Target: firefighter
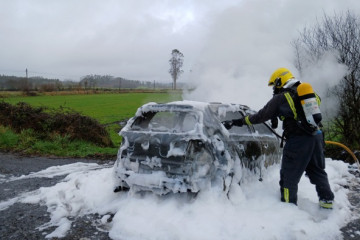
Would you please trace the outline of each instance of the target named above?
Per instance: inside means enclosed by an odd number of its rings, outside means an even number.
[[[270,120],[272,123],[272,127],[277,128],[277,118],[283,121],[283,139],[285,136],[286,142],[283,151],[282,162],[280,172],[280,183],[281,201],[296,204],[297,206],[297,198],[298,184],[304,172],[309,178],[311,183],[315,185],[319,201],[319,205],[323,208],[332,209],[334,197],[330,187],[327,175],[325,171],[324,144],[323,135],[319,127],[308,127],[304,125],[305,119],[304,113],[299,102],[296,98],[296,89],[302,83],[295,78],[289,70],[285,68],[278,68],[271,76],[268,85],[273,87],[274,95],[272,99],[260,110],[257,113],[246,116],[244,118],[231,120],[223,122],[224,126],[229,129],[233,126],[239,126],[257,124]]]

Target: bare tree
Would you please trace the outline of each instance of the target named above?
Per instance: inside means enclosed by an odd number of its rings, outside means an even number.
[[[340,108],[334,119],[333,125],[331,129],[333,135],[340,138],[345,143],[354,148],[360,148],[360,55],[360,22],[358,17],[349,11],[344,14],[336,14],[331,17],[325,14],[322,22],[318,23],[311,29],[306,28],[300,33],[300,37],[293,44],[296,54],[296,59],[295,64],[301,74],[302,69],[304,65],[317,61],[328,51],[336,51],[339,53],[337,59],[338,62],[347,66],[349,70],[347,75],[341,79],[340,83],[329,91],[338,99]]]
[[[179,77],[183,72],[183,70],[181,69],[183,65],[183,55],[179,50],[175,49],[173,49],[171,54],[172,56],[170,60],[169,59],[170,67],[169,72],[173,80],[173,88],[175,91],[176,87],[176,83]]]

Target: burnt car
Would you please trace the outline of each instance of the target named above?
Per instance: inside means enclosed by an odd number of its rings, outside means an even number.
[[[266,124],[239,127],[235,126],[228,130],[222,125],[223,121],[242,117],[255,112],[244,105],[236,104],[208,103],[189,101],[179,101],[164,104],[148,103],[138,109],[134,117],[130,119],[120,133],[122,140],[114,170],[116,181],[115,191],[125,190],[140,191],[149,191],[159,194],[189,192],[196,193],[203,189],[216,186],[227,192],[231,184],[240,182],[243,170],[252,171],[261,178],[261,170],[272,164],[279,162],[281,157],[278,138]]]

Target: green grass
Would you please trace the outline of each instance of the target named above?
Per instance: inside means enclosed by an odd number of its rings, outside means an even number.
[[[5,151],[13,151],[31,155],[35,154],[42,155],[48,155],[64,157],[86,157],[93,156],[99,158],[109,158],[115,156],[118,148],[102,148],[90,143],[83,141],[78,140],[70,141],[68,137],[62,137],[58,135],[53,135],[51,140],[42,140],[37,138],[36,133],[31,129],[27,129],[18,134],[14,133],[11,129],[6,127],[0,126],[0,150]]]
[[[160,103],[181,100],[181,94],[177,92],[175,93],[142,93],[100,94],[69,95],[41,96],[35,96],[29,97],[19,96],[3,98],[4,101],[13,104],[20,102],[26,102],[33,106],[43,106],[55,109],[62,107],[70,108],[84,115],[97,119],[100,123],[105,125],[115,146],[114,148],[102,148],[83,141],[70,141],[66,137],[52,136],[52,141],[46,141],[40,140],[32,130],[25,130],[17,135],[8,128],[0,127],[0,150],[11,150],[20,151],[24,153],[74,157],[82,157],[100,155],[116,155],[119,146],[121,142],[121,137],[117,134],[120,130],[119,121],[124,121],[134,116],[137,109],[142,105],[149,102],[156,102]]]
[[[14,97],[4,98],[4,101],[13,104],[20,102],[26,102],[33,106],[46,106],[52,108],[67,107],[75,110],[84,115],[86,115],[96,119],[102,124],[106,124],[127,119],[134,115],[138,107],[149,102],[165,102],[181,100],[181,93],[122,93],[120,94],[95,94],[73,95],[38,96],[30,97]]]
[[[19,141],[19,136],[12,131],[8,128],[6,128],[0,125],[0,149],[4,150],[8,150],[16,146]]]

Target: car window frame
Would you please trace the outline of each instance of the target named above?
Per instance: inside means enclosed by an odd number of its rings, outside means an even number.
[[[184,113],[184,116],[181,116],[181,118],[177,120],[183,124],[186,115],[194,116],[195,120],[194,128],[186,131],[182,131],[176,132],[176,133],[183,134],[197,130],[196,129],[196,124],[198,124],[201,118],[200,114],[196,111],[171,110],[166,110],[162,111],[151,111],[145,112],[141,115],[137,117],[131,125],[129,130],[132,131],[136,132],[141,131],[157,133],[174,133],[173,129],[168,128],[169,131],[153,131],[155,130],[149,128],[149,126],[152,120],[157,114],[162,113]],[[141,127],[142,124],[145,127]]]

